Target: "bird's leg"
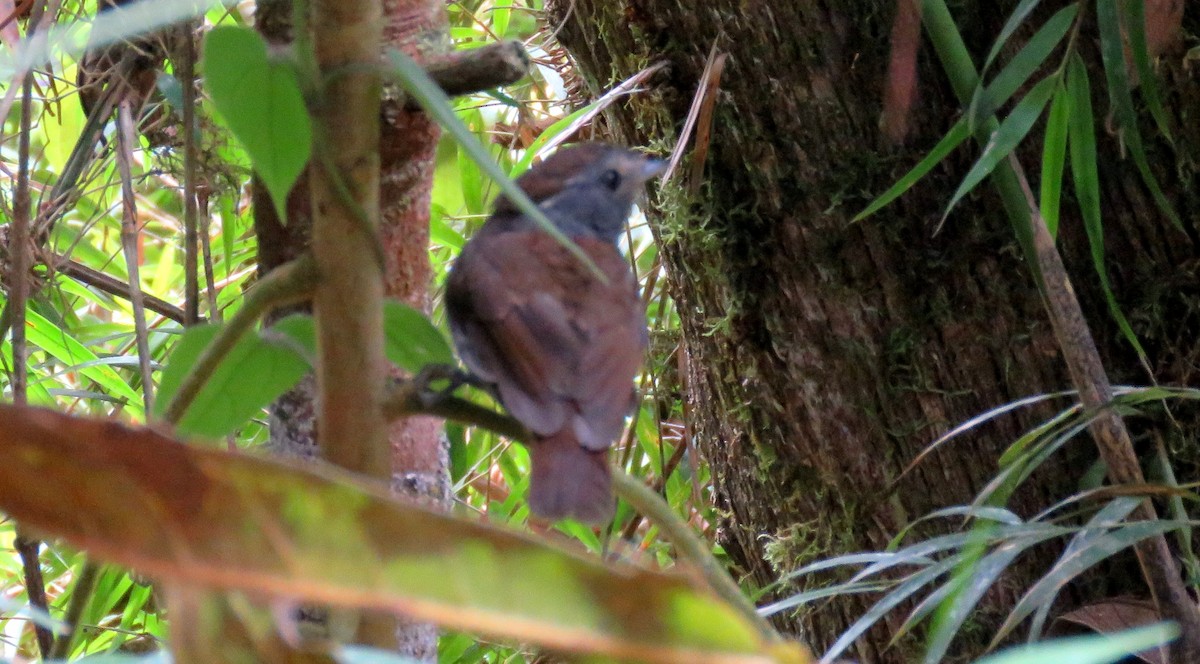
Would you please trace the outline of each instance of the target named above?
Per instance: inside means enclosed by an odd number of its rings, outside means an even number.
[[[430,364],[425,366],[411,379],[416,391],[417,397],[424,406],[428,407],[452,396],[457,389],[464,385],[470,385],[490,392],[491,386],[475,375],[450,364]],[[445,381],[445,386],[434,387],[434,382]]]

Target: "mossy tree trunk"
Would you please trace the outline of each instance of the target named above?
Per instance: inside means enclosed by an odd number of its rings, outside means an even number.
[[[694,443],[713,467],[718,505],[726,515],[721,542],[756,585],[818,558],[858,550],[880,550],[904,525],[934,509],[968,502],[994,470],[1004,447],[1053,411],[1028,408],[977,429],[929,457],[887,497],[885,489],[930,441],[972,416],[1022,397],[1071,387],[1033,281],[993,191],[982,186],[935,232],[945,204],[977,151],[964,152],[882,213],[856,225],[849,220],[930,149],[961,111],[929,50],[921,51],[919,92],[907,147],[888,147],[878,131],[895,0],[781,3],[559,0],[550,6],[552,24],[566,20],[559,37],[597,90],[652,62],[669,60],[669,72],[607,118],[616,138],[637,145],[676,137],[712,45],[728,53],[703,181],[694,196],[671,184],[659,197],[670,202],[655,223],[681,319]],[[1186,233],[1173,229],[1149,199],[1131,163],[1120,159],[1115,138],[1100,131],[1108,264],[1119,300],[1143,339],[1160,383],[1184,383],[1192,378],[1199,309],[1195,215],[1185,215]],[[1060,241],[1114,382],[1148,382],[1104,308],[1074,202],[1066,200]],[[1073,493],[1097,454],[1085,436],[1070,445],[1014,497],[1011,506],[1026,517]],[[1200,150],[1200,126],[1180,120],[1175,150],[1151,139],[1154,168],[1179,211],[1200,209],[1192,169]],[[818,649],[829,644],[878,598],[854,594],[777,619]],[[984,54],[1015,2],[967,2],[956,7],[965,39],[979,58]],[[1051,547],[1024,558],[988,598],[979,633],[986,643],[991,621],[1057,553]],[[858,643],[854,655],[864,662],[911,662],[913,652],[884,646],[904,616],[897,614]],[[1194,108],[1200,90],[1174,51],[1164,58],[1164,81],[1172,109]],[[1176,411],[1182,428],[1160,427],[1160,417],[1136,421],[1135,435],[1158,429],[1170,440],[1185,441],[1196,414]],[[1195,476],[1195,443],[1179,450],[1181,482]],[[1106,589],[1093,585],[1070,593],[1075,603]],[[1033,152],[1021,156],[1034,175],[1039,160]],[[1184,32],[1195,34],[1196,12],[1188,12]],[[1090,41],[1084,49],[1090,63],[1099,60]],[[1093,87],[1104,79],[1093,63]],[[1038,11],[1043,18],[1063,3]]]

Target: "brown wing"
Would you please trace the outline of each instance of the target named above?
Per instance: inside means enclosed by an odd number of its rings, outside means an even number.
[[[536,230],[481,235],[464,250],[448,282],[447,303],[453,330],[463,361],[484,380],[496,383],[501,400],[515,417],[540,436],[548,436],[569,427],[583,446],[597,450],[606,448],[619,433],[631,405],[632,380],[640,365],[646,344],[645,317],[633,276],[624,259],[611,244],[587,238],[579,241],[581,247],[608,278],[604,284],[553,238]]]

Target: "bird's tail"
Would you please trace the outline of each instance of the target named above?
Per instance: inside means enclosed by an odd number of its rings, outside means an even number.
[[[613,516],[613,500],[607,450],[594,453],[581,446],[571,430],[568,428],[530,445],[532,469],[529,500],[532,512],[538,516],[552,520],[569,517],[588,523],[604,523]]]

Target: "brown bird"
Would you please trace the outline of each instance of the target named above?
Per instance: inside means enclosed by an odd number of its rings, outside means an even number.
[[[448,278],[445,301],[452,335],[462,361],[480,379],[491,386],[500,402],[536,437],[529,447],[533,462],[529,504],[533,513],[551,520],[569,516],[592,524],[610,519],[613,507],[607,452],[635,404],[632,382],[641,365],[647,342],[645,313],[632,270],[616,245],[642,184],[662,171],[663,163],[621,148],[592,143],[564,148],[519,178],[516,182],[563,233],[574,241],[605,276],[604,280],[502,196],[493,214],[463,249]]]

